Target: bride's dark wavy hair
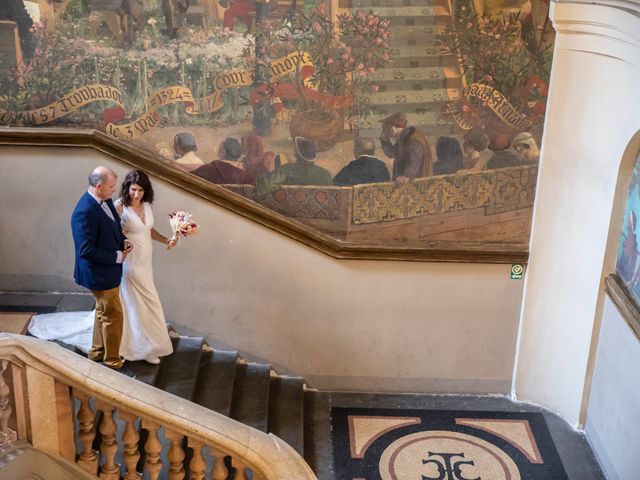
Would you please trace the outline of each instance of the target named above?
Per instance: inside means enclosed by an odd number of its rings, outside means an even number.
[[[140,185],[144,191],[142,202],[152,203],[154,198],[154,192],[149,178],[145,172],[138,170],[133,170],[127,174],[122,184],[120,196],[124,205],[129,207],[131,204],[131,198],[129,194],[129,187],[134,184]]]

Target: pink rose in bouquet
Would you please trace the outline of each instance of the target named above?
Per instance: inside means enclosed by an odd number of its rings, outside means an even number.
[[[181,236],[186,237],[196,233],[199,227],[197,223],[192,219],[192,215],[190,213],[182,211],[174,211],[169,214],[169,219],[172,230],[174,234],[173,237],[176,241]]]

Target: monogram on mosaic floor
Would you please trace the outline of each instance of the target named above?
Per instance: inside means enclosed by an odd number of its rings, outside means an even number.
[[[498,412],[476,411],[377,409],[365,408],[333,408],[331,412],[334,459],[334,468],[337,478],[377,480],[474,480],[489,479],[493,480],[546,479],[566,480],[567,477],[542,415],[537,412]]]

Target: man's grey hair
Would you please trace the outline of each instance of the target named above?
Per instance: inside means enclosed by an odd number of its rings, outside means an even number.
[[[89,176],[89,184],[91,187],[95,187],[99,184],[103,184],[107,182],[108,178],[112,176],[118,178],[114,171],[106,167],[98,167],[93,170]]]
[[[375,148],[376,150],[375,142],[372,138],[368,137],[362,137],[355,140],[354,150],[358,156],[363,155],[367,155],[371,156],[375,154]]]

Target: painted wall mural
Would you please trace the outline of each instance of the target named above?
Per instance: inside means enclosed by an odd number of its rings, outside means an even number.
[[[626,205],[619,245],[616,266],[616,272],[620,278],[624,282],[635,299],[640,303],[640,265],[638,261],[639,255],[638,246],[638,237],[640,233],[638,229],[638,219],[640,215],[640,155],[639,153],[634,167]]]
[[[345,243],[433,248],[477,248],[488,244],[525,249],[528,242],[553,40],[548,14],[549,3],[539,0],[1,0],[0,19],[0,126],[90,128],[149,149],[163,162],[219,185],[260,205]]]

